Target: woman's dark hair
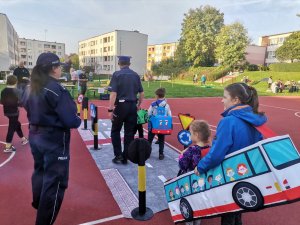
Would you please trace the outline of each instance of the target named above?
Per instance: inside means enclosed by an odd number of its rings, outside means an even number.
[[[262,115],[264,114],[264,112],[260,112],[258,111],[259,103],[258,96],[257,92],[255,88],[247,85],[248,84],[242,83],[235,83],[228,85],[225,89],[229,94],[231,97],[232,98],[238,98],[242,104],[246,104],[252,107],[254,113]]]
[[[46,66],[36,65],[33,69],[31,75],[31,79],[30,83],[31,93],[39,93],[47,83],[49,79],[49,73],[52,71],[53,67],[52,65]]]

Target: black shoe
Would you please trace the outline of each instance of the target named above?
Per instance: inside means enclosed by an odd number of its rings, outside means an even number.
[[[126,165],[128,163],[127,160],[128,159],[123,159],[122,162],[122,164]]]
[[[112,162],[116,164],[121,163],[122,163],[123,159],[123,157],[121,156],[116,156],[113,160],[112,158]]]
[[[155,144],[159,144],[159,143],[158,139],[155,143]]]
[[[163,160],[164,158],[164,154],[159,154],[159,160]]]

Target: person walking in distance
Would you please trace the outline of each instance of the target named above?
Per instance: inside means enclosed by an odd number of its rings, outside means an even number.
[[[32,184],[33,200],[32,205],[37,211],[36,221],[35,225],[50,225],[54,224],[62,203],[65,191],[68,186],[70,151],[70,129],[79,127],[81,123],[81,119],[77,116],[77,111],[76,106],[69,92],[58,81],[61,75],[61,64],[58,56],[52,53],[42,53],[38,58],[36,64],[32,72],[30,85],[26,90],[23,97],[23,105],[27,112],[27,116],[29,121],[29,141],[34,161],[34,171],[32,177]]]
[[[17,87],[20,91],[21,95],[22,95],[24,91],[26,86],[29,84],[30,74],[27,68],[25,68],[24,63],[24,61],[20,61],[19,64],[19,66],[14,70],[13,75],[15,75],[17,78]]]
[[[135,129],[137,122],[137,109],[139,109],[144,97],[144,94],[140,76],[135,72],[129,68],[130,64],[130,56],[118,56],[118,63],[120,70],[113,73],[113,75],[109,85],[111,88],[108,112],[108,116],[112,121],[111,137],[115,156],[112,160],[113,163],[120,163],[127,164],[127,154],[129,145],[134,139]],[[124,123],[124,149],[122,153],[121,141],[120,133]],[[139,94],[139,98],[137,103],[137,94]]]

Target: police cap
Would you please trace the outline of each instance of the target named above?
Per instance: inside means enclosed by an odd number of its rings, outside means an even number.
[[[37,60],[36,65],[41,66],[56,66],[63,65],[65,64],[61,63],[59,58],[56,54],[49,52],[48,53],[44,53],[40,54]]]
[[[130,63],[130,60],[131,56],[117,56],[120,63],[121,62]]]

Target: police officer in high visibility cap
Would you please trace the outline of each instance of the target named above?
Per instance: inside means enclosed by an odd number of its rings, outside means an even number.
[[[111,90],[110,94],[109,109],[108,108],[109,116],[112,121],[111,137],[114,150],[115,159],[111,160],[115,163],[120,163],[127,164],[127,154],[129,145],[134,138],[135,131],[135,127],[137,123],[137,110],[140,106],[143,100],[144,96],[143,88],[141,82],[140,76],[135,72],[129,68],[130,64],[130,56],[118,56],[118,63],[120,70],[115,72],[112,77],[110,84]],[[122,152],[120,132],[122,127],[124,123],[124,150],[122,154]],[[139,98],[137,102],[137,95],[139,92]]]
[[[77,111],[76,106],[69,92],[57,81],[61,74],[61,64],[58,56],[52,53],[42,53],[38,58],[31,75],[31,81],[24,95],[23,103],[26,110],[29,123],[29,141],[34,161],[34,171],[32,177],[32,185],[33,199],[32,206],[37,210],[36,225],[49,225],[53,224],[56,218],[63,200],[65,190],[68,186],[69,166],[70,129],[79,127],[81,123],[81,119],[76,115]]]

